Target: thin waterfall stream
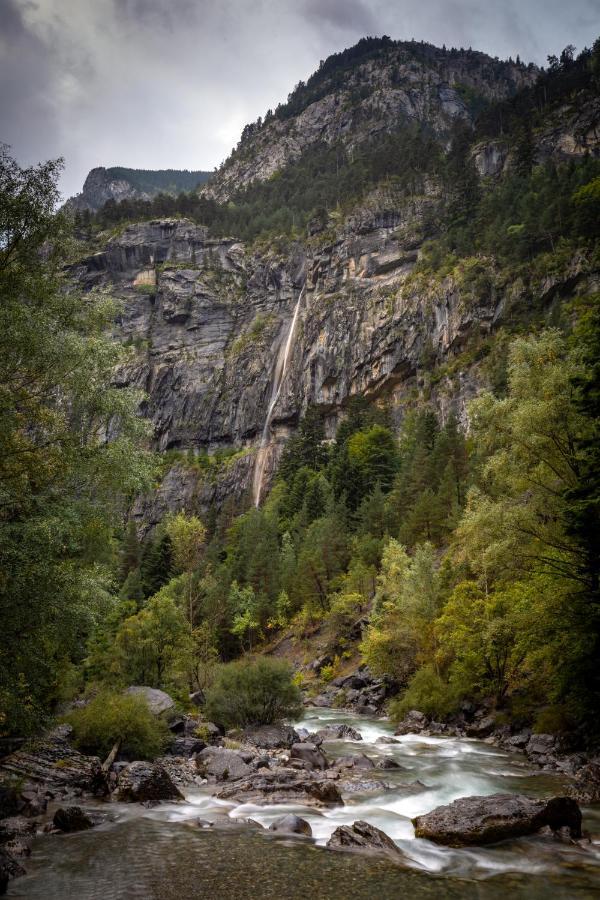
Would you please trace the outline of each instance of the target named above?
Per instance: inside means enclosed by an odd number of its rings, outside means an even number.
[[[292,346],[298,317],[305,290],[303,285],[297,300],[286,340],[280,345],[273,374],[271,395],[255,463],[253,479],[253,498],[255,507],[259,508],[262,492],[265,469],[269,454],[269,443],[273,414],[280,395],[287,371],[290,353]]]

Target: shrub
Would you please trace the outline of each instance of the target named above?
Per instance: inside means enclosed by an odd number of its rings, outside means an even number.
[[[241,660],[224,665],[218,672],[215,681],[207,692],[206,711],[208,718],[227,728],[254,725],[270,724],[287,717],[292,718],[299,715],[301,710],[301,693],[293,681],[290,665],[281,660],[264,658],[255,660]]]
[[[416,709],[427,715],[443,717],[453,712],[457,707],[458,698],[455,691],[436,673],[431,665],[425,665],[415,673],[402,697],[390,703],[390,716],[394,722],[400,721],[411,709]]]
[[[152,759],[161,754],[169,743],[170,734],[165,722],[152,714],[143,698],[103,690],[93,698],[85,707],[74,710],[65,718],[74,729],[74,740],[77,747],[84,752],[106,757],[115,743],[121,740],[121,752],[127,756],[134,758]]]

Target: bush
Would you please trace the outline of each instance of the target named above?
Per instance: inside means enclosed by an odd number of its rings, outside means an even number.
[[[301,694],[292,677],[293,673],[289,665],[281,660],[264,658],[255,660],[241,660],[224,665],[218,672],[215,681],[207,692],[206,713],[208,718],[227,728],[271,724],[279,720],[299,716],[301,709]]]
[[[390,716],[394,722],[401,721],[410,710],[416,709],[429,716],[444,717],[456,710],[458,703],[458,698],[455,691],[436,673],[431,665],[426,665],[417,671],[412,678],[408,687],[401,698],[392,702],[390,706]]]
[[[93,698],[85,707],[73,710],[66,718],[67,722],[73,726],[75,744],[81,751],[105,758],[117,741],[121,741],[120,751],[126,756],[137,759],[152,759],[160,755],[169,743],[170,733],[165,722],[152,714],[143,698],[124,694],[102,691]]]

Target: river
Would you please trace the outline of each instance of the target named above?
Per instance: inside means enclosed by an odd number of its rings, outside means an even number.
[[[38,837],[26,866],[28,875],[11,883],[7,896],[51,900],[173,900],[201,898],[243,900],[247,898],[333,900],[385,900],[405,895],[414,900],[433,898],[492,900],[537,900],[591,898],[600,895],[600,810],[584,810],[584,826],[595,838],[587,848],[562,844],[550,837],[538,836],[509,841],[488,848],[448,849],[414,837],[410,818],[462,796],[513,792],[537,796],[564,792],[564,780],[533,768],[525,758],[476,740],[407,735],[396,744],[377,743],[377,738],[394,733],[390,723],[338,710],[308,709],[297,726],[313,731],[327,724],[348,723],[361,732],[364,740],[328,742],[324,748],[330,757],[364,752],[374,759],[390,756],[403,768],[365,770],[364,779],[384,781],[381,791],[344,795],[345,806],[321,810],[289,804],[275,806],[241,805],[214,800],[206,790],[196,789],[186,794],[186,802],[147,809],[138,805],[104,804],[107,820],[93,830],[71,835]],[[410,858],[410,868],[400,868],[384,860],[322,849],[335,827],[362,819],[384,830]],[[267,827],[276,818],[286,812],[295,812],[310,822],[314,839],[285,837],[236,825],[234,818],[251,818]],[[213,822],[213,828],[198,828],[197,818]],[[422,785],[406,787],[417,780]]]

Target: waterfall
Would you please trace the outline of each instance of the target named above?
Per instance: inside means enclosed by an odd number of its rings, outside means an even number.
[[[253,479],[253,491],[254,504],[257,509],[260,504],[265,469],[268,456],[271,423],[275,407],[281,391],[287,370],[288,363],[301,304],[305,289],[304,286],[298,297],[286,340],[280,345],[273,374],[271,395],[260,443],[255,463]]]

